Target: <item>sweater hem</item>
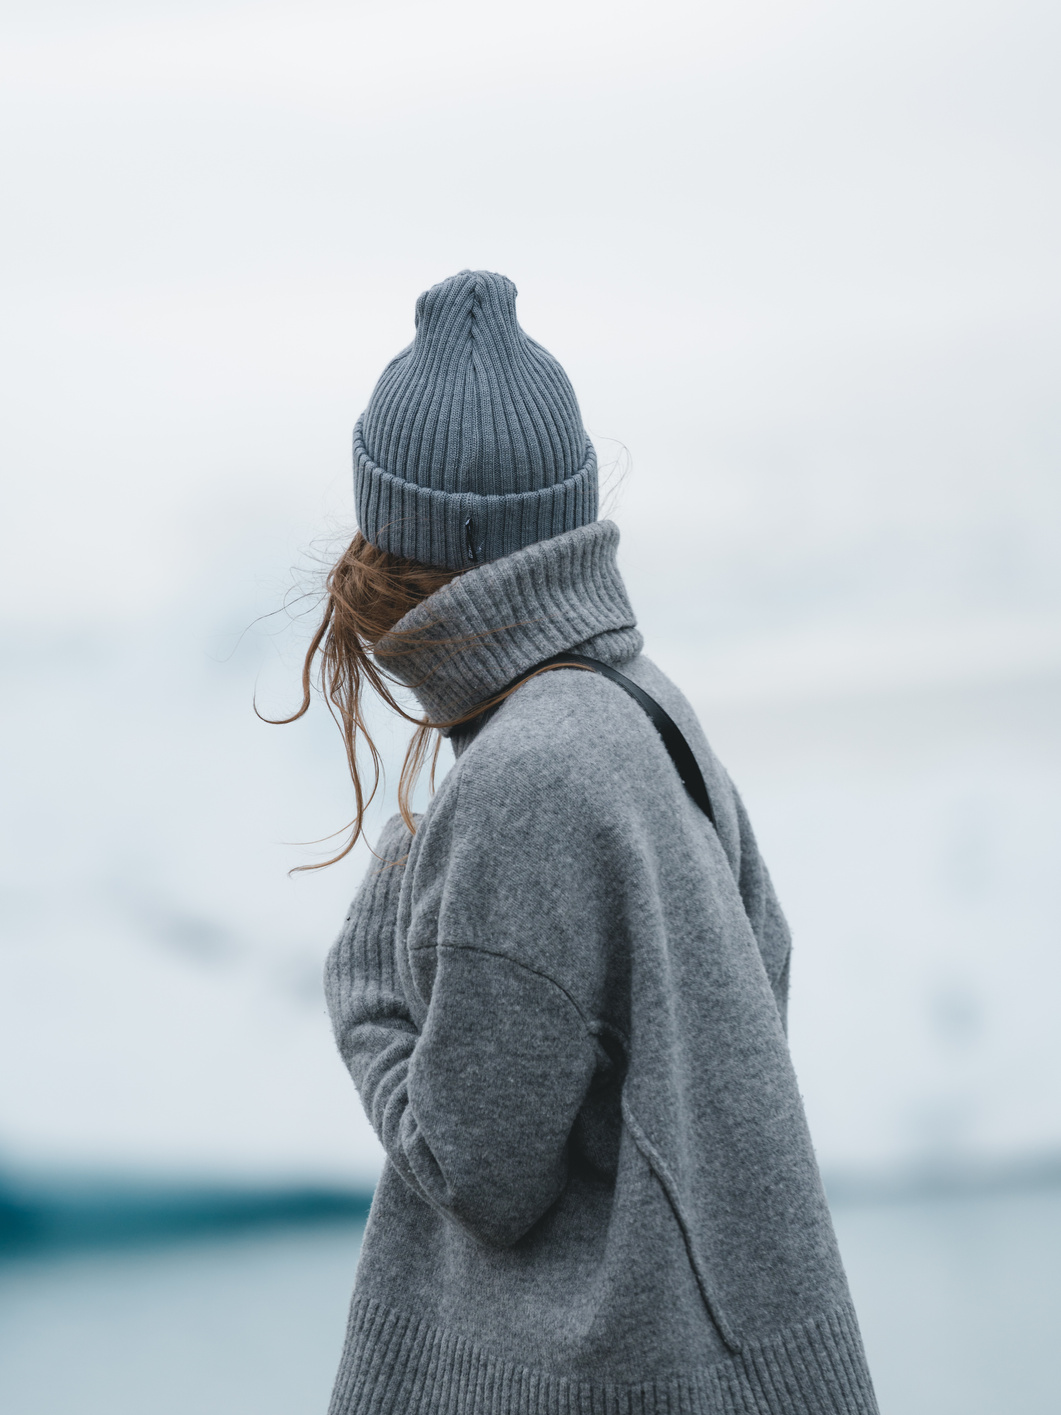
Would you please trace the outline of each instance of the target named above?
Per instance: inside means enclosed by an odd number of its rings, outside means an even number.
[[[740,1352],[705,1367],[641,1382],[578,1379],[532,1368],[487,1350],[466,1337],[441,1329],[414,1315],[389,1308],[374,1299],[353,1298],[342,1363],[328,1415],[536,1415],[878,1415],[854,1311],[848,1303],[765,1338],[745,1343]]]

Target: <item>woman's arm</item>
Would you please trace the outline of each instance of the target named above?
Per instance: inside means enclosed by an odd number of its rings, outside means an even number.
[[[398,814],[387,822],[376,847],[377,860],[370,868],[353,901],[337,941],[329,953],[325,967],[325,995],[339,1051],[361,1095],[371,1123],[382,1140],[383,1116],[391,1091],[402,1083],[418,1030],[408,1009],[395,964],[395,934],[401,881],[412,836]]]
[[[411,1054],[402,1101],[395,1091],[384,1119],[384,1145],[415,1188],[484,1243],[505,1247],[517,1242],[555,1202],[567,1183],[567,1141],[596,1066],[596,1048],[575,1006],[555,982],[510,959],[472,946],[438,947],[435,979],[423,1032]]]
[[[383,859],[364,882],[327,964],[327,995],[340,1050],[360,1092],[365,1109],[392,1163],[413,1190],[485,1243],[507,1247],[523,1236],[561,1194],[567,1178],[566,1143],[596,1066],[597,1048],[574,1002],[549,976],[490,949],[480,937],[457,945],[437,944],[431,948],[432,984],[423,1030],[418,1029],[407,1005],[394,957],[398,897],[410,836],[396,817],[387,827],[376,851]],[[458,890],[470,881],[450,880]]]

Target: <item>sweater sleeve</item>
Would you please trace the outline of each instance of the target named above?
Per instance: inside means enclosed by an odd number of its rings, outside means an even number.
[[[387,822],[376,848],[376,859],[352,902],[338,939],[329,953],[325,968],[325,995],[339,1051],[363,1099],[368,1117],[382,1139],[382,1119],[391,1091],[403,1083],[408,1061],[418,1030],[408,1009],[396,968],[395,939],[400,887],[412,836],[398,814]]]
[[[768,871],[762,859],[747,812],[739,795],[734,788],[734,797],[740,830],[740,866],[738,883],[744,907],[752,927],[783,1025],[787,1032],[787,1012],[791,947],[791,935]]]
[[[568,1138],[594,1072],[596,1049],[573,1003],[555,982],[508,958],[476,947],[442,945],[437,950],[435,978],[423,1032],[410,1058],[405,1105],[394,1105],[386,1118],[384,1144],[415,1188],[486,1244],[504,1247],[517,1242],[546,1212],[566,1187]]]
[[[463,937],[458,945],[433,937],[429,952],[432,979],[427,1004],[416,1008],[420,1027],[408,1005],[395,954],[395,925],[403,865],[391,863],[403,855],[410,839],[391,821],[377,850],[386,862],[362,886],[328,964],[328,998],[340,1049],[361,1095],[365,1110],[391,1161],[411,1189],[487,1245],[511,1246],[532,1227],[562,1192],[567,1178],[567,1140],[596,1066],[596,1047],[575,1004],[560,985],[534,968],[491,949],[489,936]],[[434,914],[440,903],[430,891],[418,912]],[[462,887],[450,874],[446,885]]]

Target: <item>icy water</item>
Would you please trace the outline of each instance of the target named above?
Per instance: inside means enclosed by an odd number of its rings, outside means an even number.
[[[179,1415],[323,1415],[336,1362],[360,1234],[358,1225],[341,1224],[167,1247],[8,1261],[0,1270],[0,1407],[6,1415]],[[1061,1403],[1056,1334],[1061,1315],[1061,1190],[1023,1194],[840,1207],[836,1219],[885,1415],[1054,1415]]]

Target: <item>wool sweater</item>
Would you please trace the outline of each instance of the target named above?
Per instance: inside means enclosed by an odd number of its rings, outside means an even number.
[[[551,654],[572,649],[617,666],[663,705],[692,745],[712,798],[718,828],[690,801],[651,721],[621,688],[593,673],[563,668],[532,678],[454,744],[457,758],[412,835],[392,819],[327,963],[325,984],[338,1045],[387,1156],[364,1238],[331,1415],[825,1415],[871,1415],[877,1409],[784,1035],[790,936],[739,797],[681,693],[647,658],[615,562],[618,531],[605,521],[569,532],[468,572],[426,600],[397,626],[404,637],[377,646],[382,664],[412,687],[434,720],[457,717]]]

